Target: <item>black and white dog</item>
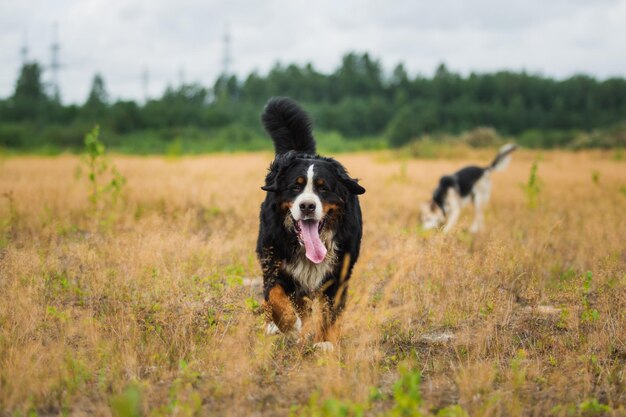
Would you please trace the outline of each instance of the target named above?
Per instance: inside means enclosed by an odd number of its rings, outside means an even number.
[[[510,154],[518,147],[513,144],[507,144],[502,147],[489,167],[468,166],[451,175],[441,177],[439,184],[434,193],[430,203],[424,203],[421,208],[422,227],[427,230],[438,227],[445,222],[443,230],[447,233],[454,227],[458,220],[462,208],[471,200],[475,209],[475,218],[469,230],[474,233],[483,228],[484,224],[483,210],[490,197],[491,187],[491,180],[490,176],[493,171],[500,171],[507,167],[511,159]]]
[[[257,252],[263,272],[264,293],[267,318],[266,334],[297,332],[308,313],[307,300],[318,296],[322,302],[320,326],[315,337],[316,347],[332,351],[331,328],[345,304],[348,280],[359,255],[362,232],[361,211],[357,195],[363,194],[366,190],[349,176],[345,168],[336,160],[316,155],[316,145],[312,132],[312,121],[296,102],[288,98],[278,97],[269,100],[262,115],[262,121],[274,144],[276,154],[262,187],[267,193],[260,212],[260,226],[257,244]]]

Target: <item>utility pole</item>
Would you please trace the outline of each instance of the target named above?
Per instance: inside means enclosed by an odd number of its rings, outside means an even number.
[[[148,102],[149,98],[149,72],[147,66],[143,71],[141,77],[143,94],[144,96],[144,104]]]
[[[59,57],[60,45],[58,39],[58,24],[55,22],[53,25],[53,39],[50,50],[51,50],[51,61],[49,66],[51,75],[51,81],[50,81],[52,93],[53,98],[58,101],[60,100],[60,90],[58,77],[58,73],[61,67]]]
[[[29,50],[28,45],[27,33],[25,30],[24,34],[22,47],[20,49],[20,54],[22,65],[23,66],[27,63],[28,59],[28,54]]]
[[[186,77],[185,70],[184,66],[181,65],[178,72],[178,81],[179,87],[183,87],[185,85],[186,81]]]
[[[231,49],[231,38],[229,28],[227,24],[225,31],[223,39],[223,47],[222,70],[222,76],[226,77],[230,74],[232,62]]]

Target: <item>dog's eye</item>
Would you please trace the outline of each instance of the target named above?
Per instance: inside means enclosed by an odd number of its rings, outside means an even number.
[[[291,188],[292,191],[296,192],[301,191],[302,187],[299,185],[293,185]]]
[[[322,184],[317,187],[320,192],[325,192],[329,190],[327,186],[324,184]]]

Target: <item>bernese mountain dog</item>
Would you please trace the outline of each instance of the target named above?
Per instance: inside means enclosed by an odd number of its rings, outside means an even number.
[[[431,201],[422,205],[421,210],[422,228],[426,230],[438,227],[445,222],[443,229],[445,234],[451,231],[457,223],[462,209],[471,201],[475,210],[474,219],[469,232],[476,233],[484,227],[484,216],[483,212],[486,204],[489,200],[491,191],[491,172],[504,170],[510,161],[512,152],[518,148],[515,144],[507,144],[502,147],[490,165],[486,167],[472,166],[465,167],[451,175],[441,177],[438,185],[433,194]]]
[[[296,102],[287,97],[276,97],[269,100],[262,114],[262,123],[274,142],[275,158],[271,164],[262,189],[267,192],[260,210],[260,225],[256,251],[263,271],[264,305],[267,319],[266,334],[301,332],[302,321],[308,316],[310,300],[317,298],[321,301],[321,315],[314,339],[315,347],[324,350],[333,350],[331,328],[345,305],[348,283],[354,265],[358,259],[362,234],[362,219],[358,196],[366,191],[355,179],[350,177],[344,167],[334,159],[317,155],[315,140],[312,133],[312,120]]]

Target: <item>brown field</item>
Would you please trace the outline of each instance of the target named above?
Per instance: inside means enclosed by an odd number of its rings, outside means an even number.
[[[271,154],[167,158],[115,157],[113,161],[127,180],[119,205],[103,211],[90,208],[87,179],[76,176],[79,157],[10,157],[0,163],[0,415],[165,416],[357,415],[524,416],[626,416],[626,163],[608,153],[542,152],[538,170],[541,186],[536,209],[529,208],[522,186],[538,153],[519,151],[506,172],[494,174],[494,191],[486,215],[486,230],[475,237],[466,232],[472,217],[471,208],[463,213],[458,229],[450,235],[422,232],[418,226],[419,204],[429,196],[439,176],[470,162],[488,163],[493,155],[487,151],[452,160],[402,160],[389,153],[342,155],[338,157],[368,190],[361,198],[365,222],[362,255],[352,276],[348,305],[341,322],[341,337],[334,353],[314,353],[310,343],[263,335],[257,288],[249,283],[261,274],[254,252],[263,179]]]

